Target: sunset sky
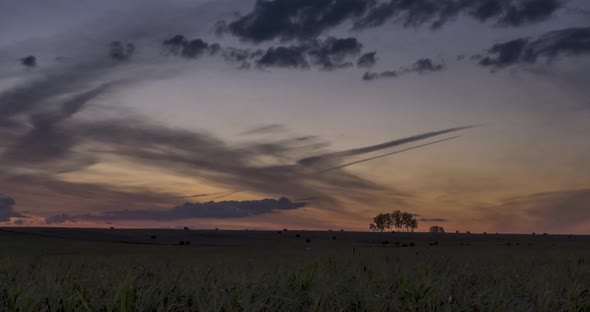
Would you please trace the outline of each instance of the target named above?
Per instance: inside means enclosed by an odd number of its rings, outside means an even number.
[[[239,229],[329,229],[366,230],[374,215],[399,209],[417,215],[421,232],[436,224],[450,231],[590,233],[590,2],[583,0],[361,0],[159,1],[23,0],[0,2],[0,226],[181,227]]]

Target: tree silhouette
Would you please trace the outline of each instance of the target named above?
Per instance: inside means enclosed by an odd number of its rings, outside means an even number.
[[[430,233],[445,233],[445,231],[443,227],[442,226],[438,226],[434,225],[436,226],[431,226],[429,230]]]
[[[397,210],[392,213],[381,213],[373,218],[373,222],[368,226],[371,231],[378,232],[376,231],[382,232],[386,230],[391,230],[392,228],[398,231],[402,230],[407,231],[414,231],[418,226],[418,221],[413,215],[409,213]]]

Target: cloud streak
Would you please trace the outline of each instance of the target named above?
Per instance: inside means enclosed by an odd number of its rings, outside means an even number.
[[[550,62],[560,57],[567,56],[580,56],[590,54],[590,27],[578,27],[576,28],[570,28],[549,32],[536,38],[520,38],[509,41],[496,44],[486,51],[484,57],[479,60],[479,65],[496,69],[520,65],[531,65],[543,60]]]
[[[434,131],[420,134],[375,145],[338,152],[331,153],[305,158],[298,161],[300,165],[308,166],[325,163],[336,159],[369,153],[418,141],[445,134],[478,127],[475,125],[451,128],[438,131]]]
[[[126,210],[110,211],[98,214],[88,214],[71,216],[67,214],[60,214],[45,219],[45,223],[50,224],[55,224],[68,222],[91,221],[157,221],[162,222],[195,219],[228,219],[248,217],[277,212],[299,209],[306,206],[306,202],[293,202],[283,197],[278,199],[268,199],[244,201],[229,201],[198,203],[188,203],[166,210]]]
[[[367,72],[363,75],[362,80],[369,81],[386,78],[396,78],[406,74],[415,73],[421,74],[441,71],[444,69],[444,65],[440,64],[437,64],[428,58],[424,58],[417,61],[409,68],[405,68],[403,67],[397,70],[392,70],[384,71],[379,73],[373,72]]]

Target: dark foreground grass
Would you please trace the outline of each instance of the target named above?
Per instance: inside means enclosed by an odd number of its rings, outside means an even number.
[[[418,243],[416,247],[331,245],[327,241],[296,244],[272,244],[246,247],[160,246],[77,241],[2,233],[0,239],[0,311],[590,311],[590,252],[580,246],[563,245],[506,247],[499,245],[433,247]]]

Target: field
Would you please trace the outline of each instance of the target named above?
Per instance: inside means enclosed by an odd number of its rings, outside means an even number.
[[[222,231],[93,229],[8,228],[0,230],[0,311],[590,311],[590,236],[474,234],[382,233],[279,231]]]

